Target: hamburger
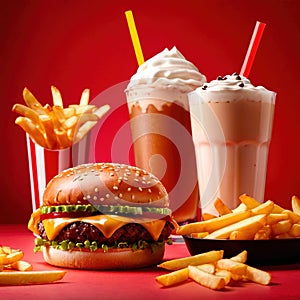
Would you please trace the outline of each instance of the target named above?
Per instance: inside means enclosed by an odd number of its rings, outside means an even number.
[[[152,174],[134,166],[112,163],[91,163],[64,170],[53,178],[47,185],[43,197],[43,205],[32,213],[27,227],[37,236],[35,240],[35,251],[42,251],[45,261],[52,265],[62,267],[84,269],[120,269],[145,267],[159,263],[163,257],[166,243],[171,243],[170,235],[178,226],[176,221],[172,218],[167,191],[160,181]]]

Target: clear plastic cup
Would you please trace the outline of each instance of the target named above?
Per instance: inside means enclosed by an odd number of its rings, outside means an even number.
[[[248,194],[260,202],[264,201],[265,186],[267,169],[269,147],[271,139],[276,94],[270,91],[264,93],[264,98],[259,91],[251,94],[247,93],[247,97],[243,97],[241,93],[230,91],[222,90],[222,96],[217,97],[215,92],[202,90],[200,94],[196,91],[189,93],[189,99],[193,139],[195,147],[200,195],[201,211],[213,214],[218,214],[213,204],[218,197],[232,210],[240,204],[239,195]]]
[[[182,223],[196,221],[198,217],[199,203],[199,193],[196,167],[195,152],[191,134],[191,127],[187,93],[173,87],[141,87],[137,86],[126,90],[127,101],[130,115],[130,121],[133,143],[135,162],[137,166],[150,172],[160,179],[168,191],[170,202],[170,207],[177,222]]]

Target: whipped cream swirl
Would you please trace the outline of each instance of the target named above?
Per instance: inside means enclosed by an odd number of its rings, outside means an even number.
[[[196,89],[195,93],[199,94],[206,103],[208,101],[213,102],[223,102],[245,100],[257,101],[272,102],[274,101],[275,97],[274,98],[275,93],[266,89],[262,86],[256,86],[252,85],[249,79],[237,73],[231,75],[227,75],[223,77],[219,76],[217,79],[205,84],[201,87]]]
[[[196,66],[190,62],[178,51],[176,47],[174,47],[170,50],[167,48],[153,57],[143,63],[138,69],[135,75],[132,75],[128,88],[135,86],[145,85],[152,86],[173,86],[185,92],[189,92],[201,86],[206,82],[206,77],[200,73]]]

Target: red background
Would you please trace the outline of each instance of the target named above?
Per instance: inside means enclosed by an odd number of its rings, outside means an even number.
[[[24,131],[14,124],[16,114],[10,111],[14,103],[23,103],[22,91],[25,86],[44,104],[51,103],[50,85],[54,85],[60,89],[66,104],[77,103],[84,87],[90,88],[92,98],[109,88],[130,78],[136,70],[137,64],[130,38],[124,12],[130,8],[133,12],[145,59],[149,58],[167,47],[176,46],[188,60],[192,61],[209,80],[240,70],[256,21],[261,21],[267,24],[251,73],[249,77],[253,84],[262,85],[277,92],[277,97],[273,137],[270,150],[266,193],[266,197],[290,208],[290,199],[293,194],[300,195],[299,172],[300,168],[299,151],[300,122],[299,117],[300,102],[298,82],[299,56],[299,22],[300,0],[254,0],[250,1],[228,0],[142,1],[43,1],[25,0],[5,1],[1,0],[0,5],[0,54],[1,78],[0,82],[1,128],[1,192],[0,223],[25,223],[29,218],[31,207],[28,166]],[[102,141],[97,149],[97,159],[105,161],[110,159],[109,143],[112,132],[117,131],[128,119],[126,110],[124,106],[117,110],[114,121],[103,127],[102,134]],[[124,100],[124,96],[114,100],[119,103]]]

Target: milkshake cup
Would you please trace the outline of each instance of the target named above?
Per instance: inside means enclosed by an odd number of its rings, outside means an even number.
[[[129,110],[131,130],[132,134],[135,162],[137,166],[150,172],[159,178],[166,188],[170,199],[170,207],[177,222],[181,223],[196,221],[199,207],[199,193],[196,166],[195,151],[192,139],[188,99],[187,94],[203,84],[207,80],[192,63],[188,62],[175,47],[170,50],[166,49],[141,65],[136,73],[132,78],[126,90],[127,101]]]
[[[200,199],[202,213],[218,214],[213,205],[216,198],[220,198],[229,208],[234,209],[240,203],[239,196],[246,193],[263,203],[264,197],[269,147],[271,138],[276,94],[260,86],[254,87],[248,79],[235,73],[235,74],[221,77],[206,84],[189,94],[189,100],[193,139],[196,152],[198,179],[201,191]]]

